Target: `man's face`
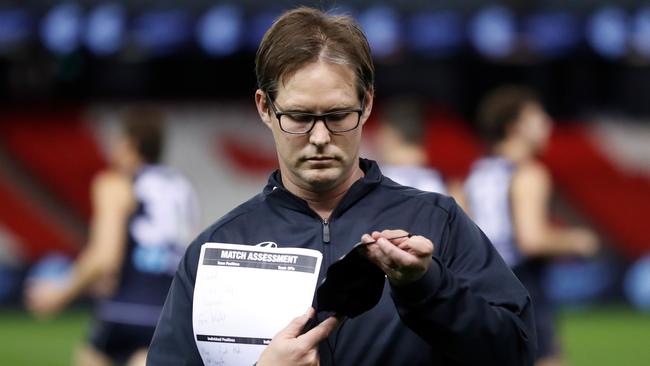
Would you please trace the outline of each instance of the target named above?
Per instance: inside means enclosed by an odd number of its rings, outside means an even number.
[[[283,179],[289,179],[292,183],[305,190],[320,192],[333,189],[350,177],[358,165],[358,157],[362,127],[369,115],[372,105],[372,93],[365,96],[365,109],[361,117],[359,126],[355,129],[347,132],[333,133],[328,130],[322,120],[318,120],[309,133],[301,135],[290,134],[281,130],[278,119],[272,112],[263,91],[259,90],[256,93],[256,102],[260,116],[273,133]],[[358,97],[355,84],[356,76],[350,67],[322,62],[314,62],[300,69],[278,86],[277,96],[273,102],[278,112],[295,112],[324,113],[339,110],[360,108],[362,102]]]
[[[137,150],[133,141],[124,135],[120,135],[113,143],[110,155],[110,162],[113,168],[128,174],[133,174],[139,165],[140,163],[140,159]]]
[[[539,152],[544,149],[549,139],[552,127],[552,123],[551,119],[541,105],[536,103],[526,105],[522,110],[519,119],[518,128],[523,138],[532,146],[534,151]]]

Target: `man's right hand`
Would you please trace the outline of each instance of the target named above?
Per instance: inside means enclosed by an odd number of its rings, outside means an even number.
[[[292,320],[284,329],[277,333],[261,355],[257,363],[258,366],[277,365],[319,365],[320,360],[318,352],[318,344],[328,336],[340,324],[340,320],[333,316],[325,320],[304,334],[301,333],[305,325],[311,318],[315,316],[315,310],[311,307],[307,313]]]
[[[571,236],[572,247],[575,254],[584,257],[591,257],[597,254],[600,247],[598,237],[596,233],[590,230],[582,228],[574,228],[569,233]]]
[[[30,282],[25,291],[25,305],[37,318],[50,318],[62,310],[70,300],[65,287],[59,283],[47,280],[35,280]]]

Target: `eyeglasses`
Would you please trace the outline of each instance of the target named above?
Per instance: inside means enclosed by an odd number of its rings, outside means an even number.
[[[362,99],[361,108],[340,110],[319,114],[315,113],[297,112],[279,112],[267,93],[267,101],[279,122],[281,130],[290,134],[309,134],[314,127],[317,120],[322,120],[329,131],[333,133],[339,133],[351,131],[358,127],[365,103],[365,97]]]

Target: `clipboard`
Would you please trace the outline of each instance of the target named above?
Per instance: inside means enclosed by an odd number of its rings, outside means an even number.
[[[322,260],[322,254],[316,250],[300,248],[279,248],[273,243],[262,243],[258,246],[224,243],[206,243],[202,245],[193,297],[193,328],[196,344],[205,365],[253,365],[273,336],[296,317],[304,313],[311,306]]]

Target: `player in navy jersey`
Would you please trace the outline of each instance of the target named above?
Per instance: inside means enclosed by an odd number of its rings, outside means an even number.
[[[32,284],[26,291],[27,306],[36,315],[45,317],[55,314],[83,292],[98,284],[109,291],[97,304],[89,343],[76,354],[76,365],[110,365],[114,364],[145,365],[146,352],[175,271],[190,239],[196,232],[199,217],[197,200],[193,188],[184,177],[159,163],[163,144],[162,115],[153,109],[135,108],[129,110],[124,117],[121,137],[113,147],[110,169],[100,173],[92,182],[92,198],[93,212],[88,245],[81,253],[74,265],[67,283],[63,286],[41,281]]]
[[[540,277],[546,259],[562,255],[592,256],[598,250],[597,236],[590,230],[574,227],[561,228],[550,224],[548,208],[552,187],[550,175],[546,167],[537,159],[537,155],[546,145],[552,126],[551,121],[534,92],[525,87],[505,86],[489,94],[480,105],[478,113],[478,123],[490,148],[490,155],[475,162],[465,185],[465,191],[469,210],[476,222],[489,238],[502,257],[527,288],[533,301],[538,337],[537,366],[562,364],[555,336],[553,310],[541,290]]]

